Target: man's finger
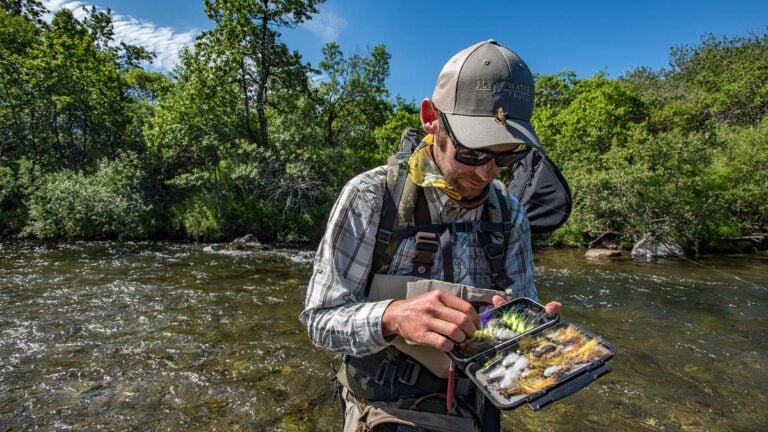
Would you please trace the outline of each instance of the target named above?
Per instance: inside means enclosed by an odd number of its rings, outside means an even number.
[[[545,310],[546,314],[551,316],[554,315],[558,314],[562,306],[559,302],[555,301],[551,301],[545,305]]]
[[[437,320],[444,323],[455,326],[467,336],[473,334],[479,326],[479,317],[477,323],[468,315],[462,312],[446,307],[442,308],[434,311],[433,317]],[[462,338],[450,337],[455,341],[460,342],[464,339]],[[442,329],[447,328],[443,326]],[[449,333],[442,333],[447,335]]]
[[[438,297],[441,302],[447,307],[462,313],[470,319],[475,328],[480,328],[480,320],[472,305],[468,302],[454,295],[442,292]]]
[[[452,340],[440,334],[433,332],[427,332],[424,336],[422,342],[424,345],[428,345],[436,348],[442,351],[446,352],[450,352],[454,348],[455,344]]]

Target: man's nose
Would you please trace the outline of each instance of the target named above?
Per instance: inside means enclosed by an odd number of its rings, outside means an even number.
[[[495,177],[497,173],[496,166],[495,162],[492,160],[487,163],[476,167],[475,171],[478,176],[484,181],[491,181]]]

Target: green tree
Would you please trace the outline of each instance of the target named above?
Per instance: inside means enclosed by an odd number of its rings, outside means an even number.
[[[8,16],[17,17],[21,17],[31,22],[41,25],[43,24],[42,17],[47,11],[40,1],[36,0],[0,0],[0,7]]]
[[[713,162],[708,169],[708,173],[715,187],[721,191],[723,207],[728,210],[732,217],[731,225],[722,224],[717,234],[724,236],[732,236],[765,232],[768,228],[768,169],[768,117],[764,117],[756,127],[749,126],[721,127],[718,131],[718,136],[724,143],[724,148],[716,150],[713,155]]]
[[[231,155],[241,136],[240,119],[237,111],[239,92],[237,83],[221,83],[216,69],[208,66],[205,50],[189,50],[181,54],[180,71],[176,85],[158,104],[155,114],[145,131],[149,146],[158,157],[164,167],[162,177],[181,192],[190,192],[200,188],[204,191],[208,190],[213,194],[215,202],[214,217],[220,221],[223,214],[222,202],[224,190],[223,161]]]
[[[217,27],[201,36],[211,40],[205,46],[211,49],[211,54],[223,69],[222,80],[238,82],[241,94],[240,99],[244,115],[244,125],[252,141],[255,137],[261,146],[269,146],[267,108],[273,105],[269,95],[280,87],[292,91],[300,91],[306,86],[308,67],[302,63],[299,52],[290,52],[287,46],[279,40],[279,27],[291,28],[311,18],[317,11],[317,6],[323,0],[204,0],[204,11]],[[258,135],[254,137],[251,129],[252,109],[256,112]]]
[[[419,108],[412,103],[407,103],[402,100],[396,100],[394,111],[387,119],[385,123],[375,129],[373,133],[374,139],[376,144],[375,147],[376,154],[374,156],[376,162],[382,164],[386,161],[388,157],[396,152],[400,143],[403,131],[407,128],[411,128],[421,130],[421,123],[419,113]]]
[[[141,151],[141,144],[129,128],[132,122],[128,107],[133,101],[123,76],[128,70],[120,65],[121,50],[107,46],[111,40],[111,19],[107,13],[90,9],[89,14],[82,22],[76,19],[68,9],[62,9],[54,15],[51,25],[42,32],[40,41],[29,53],[26,70],[31,98],[21,118],[25,119],[26,141],[24,153],[52,169],[66,167],[82,170],[93,170],[101,157],[116,157],[118,149],[130,146],[137,151]]]
[[[29,150],[31,134],[29,123],[28,108],[35,100],[34,95],[30,90],[30,54],[40,42],[38,29],[33,20],[21,13],[11,14],[3,9],[0,13],[0,163],[5,158],[15,159]]]
[[[342,143],[350,144],[349,135],[354,133],[356,129],[369,129],[382,123],[390,108],[385,99],[389,94],[385,81],[389,75],[389,63],[390,55],[382,44],[377,46],[367,56],[354,54],[346,58],[338,44],[331,42],[323,47],[323,58],[319,65],[319,69],[324,78],[318,86],[318,98],[324,125],[324,145],[330,148]]]

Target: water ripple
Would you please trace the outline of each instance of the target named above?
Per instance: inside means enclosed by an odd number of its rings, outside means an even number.
[[[339,430],[340,424],[329,380],[331,355],[312,346],[298,320],[315,252],[287,249],[232,253],[219,251],[219,246],[188,244],[88,242],[56,243],[16,242],[1,243],[0,288],[0,430]],[[619,350],[611,363],[614,371],[573,396],[535,414],[523,408],[504,418],[504,429],[541,430],[697,430],[755,430],[764,424],[768,362],[768,299],[765,292],[685,262],[637,263],[627,260],[595,264],[584,261],[582,251],[537,251],[536,284],[542,298],[557,298],[563,302],[562,320],[575,322],[614,343]],[[766,285],[765,262],[745,263],[724,259],[706,262]]]

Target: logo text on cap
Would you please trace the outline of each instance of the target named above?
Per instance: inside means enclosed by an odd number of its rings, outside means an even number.
[[[476,83],[476,91],[491,91],[496,94],[504,92],[514,93],[519,97],[521,96],[526,98],[530,98],[531,94],[530,86],[509,81],[504,81],[496,82],[485,80],[478,80]]]

